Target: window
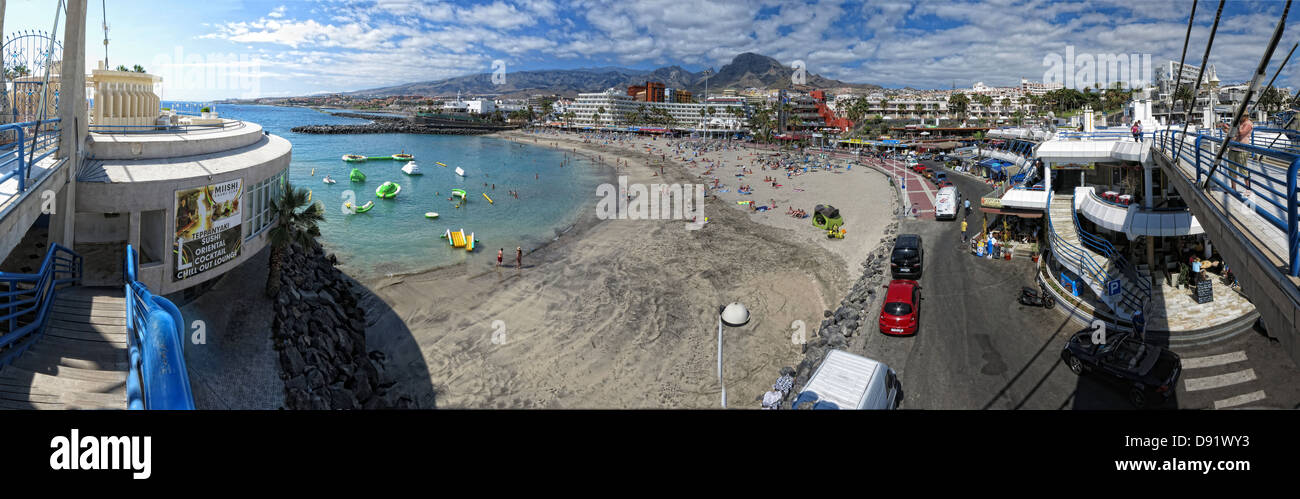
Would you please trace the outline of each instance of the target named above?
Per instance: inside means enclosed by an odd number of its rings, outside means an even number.
[[[243,216],[244,234],[246,240],[261,233],[273,223],[275,217],[271,211],[271,200],[280,192],[287,177],[287,170],[248,187],[245,191]]]
[[[911,305],[907,303],[897,302],[887,303],[884,308],[885,314],[896,316],[904,316],[909,315],[912,311]]]

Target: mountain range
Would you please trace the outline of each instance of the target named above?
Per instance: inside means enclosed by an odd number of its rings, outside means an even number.
[[[648,80],[662,82],[668,88],[685,89],[702,96],[706,83],[711,93],[729,88],[739,90],[752,87],[762,89],[791,89],[793,69],[770,57],[752,53],[742,53],[711,75],[707,71],[693,72],[675,65],[651,70],[642,70],[613,67],[582,69],[507,72],[504,85],[493,85],[490,74],[484,73],[433,81],[417,82],[350,92],[346,95],[380,97],[398,95],[447,96],[459,94],[467,95],[499,95],[506,98],[522,97],[534,94],[556,94],[573,98],[577,93],[601,91],[610,88],[625,88],[630,85],[643,84]],[[880,89],[878,85],[841,82],[807,72],[805,85],[816,88],[844,87],[864,89]]]

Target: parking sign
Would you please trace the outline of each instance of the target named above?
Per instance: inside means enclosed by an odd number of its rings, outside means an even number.
[[[1121,294],[1122,290],[1121,282],[1118,280],[1108,280],[1107,283],[1107,291],[1109,296],[1115,296]]]

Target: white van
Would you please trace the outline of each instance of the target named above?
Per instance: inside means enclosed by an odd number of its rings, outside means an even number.
[[[960,194],[958,190],[952,186],[940,188],[935,197],[935,214],[936,220],[951,219],[957,219],[960,200]]]
[[[831,350],[796,398],[793,407],[798,408],[803,404],[810,403],[813,409],[865,409],[888,410],[897,409],[901,404],[904,393],[894,371],[883,363],[841,350]]]

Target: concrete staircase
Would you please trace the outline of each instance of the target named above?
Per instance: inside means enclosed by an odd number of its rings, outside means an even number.
[[[48,323],[42,336],[25,352],[9,365],[0,368],[0,409],[127,409],[126,385],[128,365],[125,301],[122,288],[97,288],[76,286],[59,291],[51,309]]]
[[[1131,297],[1140,296],[1144,294],[1111,259],[1085,244],[1080,239],[1075,218],[1072,195],[1053,195],[1049,210],[1049,214],[1056,244],[1053,253],[1058,261],[1084,280],[1085,284],[1105,303],[1122,318],[1129,318],[1141,304]],[[1111,299],[1106,292],[1106,281],[1120,279],[1124,292],[1116,299]],[[1139,278],[1144,278],[1149,280],[1149,276],[1139,274]],[[1121,299],[1126,296],[1131,298]]]

